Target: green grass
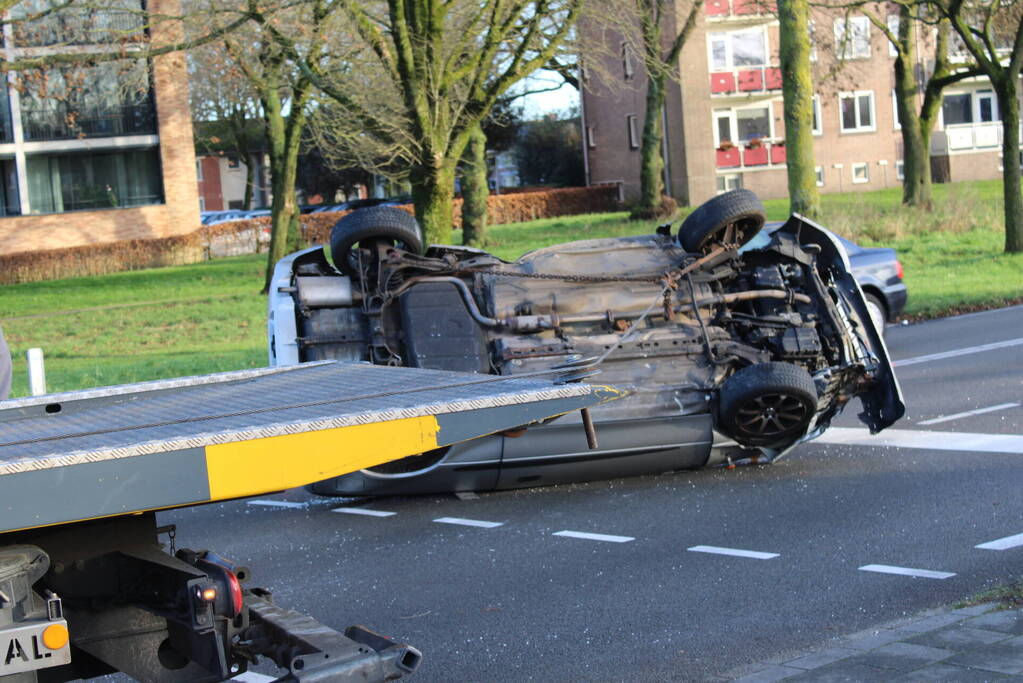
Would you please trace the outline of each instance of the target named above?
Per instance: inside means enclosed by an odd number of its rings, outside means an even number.
[[[47,282],[6,286],[0,296],[0,321],[15,358],[13,396],[27,394],[24,352],[35,345],[45,350],[48,389],[58,391],[260,366],[266,364],[265,297],[259,295],[266,256],[252,255],[194,265]],[[824,196],[822,224],[867,246],[895,246],[904,265],[910,294],[908,315],[925,316],[1002,303],[1023,297],[1023,255],[1003,255],[999,181],[935,186],[936,210],[928,215],[899,208],[900,189]],[[577,239],[650,233],[656,222],[628,222],[625,212],[567,217],[491,227],[487,249],[509,261],[530,250]],[[765,201],[770,220],[784,220],[789,208],[785,199]]]

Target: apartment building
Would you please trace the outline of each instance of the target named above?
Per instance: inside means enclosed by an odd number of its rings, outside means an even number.
[[[31,22],[4,24],[2,59],[10,61],[57,52],[114,50],[130,56],[90,66],[63,65],[8,75],[0,101],[0,254],[181,234],[197,229],[199,204],[195,180],[195,159],[183,54],[172,53],[149,60],[131,58],[130,53],[145,41],[162,42],[173,38],[170,27],[144,28],[141,0],[124,0],[124,10],[68,9]],[[9,10],[11,19],[29,16],[51,5],[47,0],[24,0]],[[177,0],[146,0],[146,8],[156,13],[177,14]]]
[[[686,203],[697,204],[718,193],[743,186],[768,199],[787,195],[785,135],[777,21],[760,0],[706,0],[697,25],[680,56],[679,81],[668,86],[665,111],[665,181],[671,195]],[[878,189],[899,184],[903,177],[901,133],[894,100],[894,51],[884,34],[866,16],[815,10],[811,25],[815,87],[814,130],[817,183],[822,192]],[[646,81],[641,66],[623,41],[621,56],[585,73],[582,97],[588,182],[620,184],[624,198],[636,197],[639,187],[639,145],[644,116]],[[948,88],[932,145],[932,166],[936,182],[996,178],[1001,172],[1001,127],[995,95],[986,79],[975,78]],[[932,30],[919,31],[920,74],[929,70],[935,41]],[[876,5],[890,27],[898,29],[898,9]]]

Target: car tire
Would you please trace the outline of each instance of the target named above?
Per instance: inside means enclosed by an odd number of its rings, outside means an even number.
[[[816,412],[818,397],[813,379],[805,369],[789,363],[779,362],[766,362],[745,367],[726,379],[720,389],[718,407],[718,431],[729,436],[741,445],[768,447],[786,445],[804,434]]]
[[[727,240],[732,244],[740,246],[752,239],[762,228],[766,220],[766,210],[756,194],[746,189],[737,189],[717,196],[700,205],[683,221],[678,234],[680,243],[687,252],[696,253],[706,252],[713,243]]]
[[[341,218],[332,228],[330,242],[332,259],[336,267],[346,275],[354,276],[358,274],[358,268],[353,258],[355,245],[363,242],[385,240],[409,252],[420,254],[423,250],[423,239],[419,224],[413,216],[403,210],[390,207],[370,207],[354,211]]]
[[[882,300],[875,295],[870,293],[865,293],[865,301],[868,312],[873,323],[879,335],[883,338],[885,334],[885,328],[887,320],[887,308]]]

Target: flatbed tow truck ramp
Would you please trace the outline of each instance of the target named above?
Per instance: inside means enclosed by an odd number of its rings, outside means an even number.
[[[213,552],[177,549],[173,527],[158,527],[155,511],[265,494],[307,484],[495,432],[511,429],[617,398],[612,388],[576,383],[557,383],[559,377],[514,378],[347,363],[326,362],[143,383],[0,402],[0,679],[5,683],[68,681],[120,671],[145,682],[225,681],[266,656],[285,672],[279,681],[390,681],[415,670],[421,658],[417,650],[356,625],[342,633],[274,603],[266,590],[242,587],[250,572]],[[568,370],[562,380],[578,379]]]

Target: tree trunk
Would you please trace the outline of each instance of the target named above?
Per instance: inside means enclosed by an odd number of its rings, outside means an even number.
[[[916,78],[913,70],[914,62],[912,55],[904,53],[895,59],[895,79],[896,105],[902,134],[904,172],[902,201],[903,205],[931,209],[931,198],[929,149],[925,144],[922,122],[916,106]]]
[[[480,125],[476,125],[471,132],[462,163],[461,187],[463,200],[462,209],[462,244],[472,246],[482,246],[485,242],[488,218],[487,211],[487,200],[489,195],[486,156],[486,137]]]
[[[640,194],[639,202],[632,213],[632,217],[645,219],[657,217],[665,190],[663,181],[664,161],[662,156],[663,126],[663,111],[665,96],[665,78],[663,74],[649,72],[646,99],[646,110],[641,141]]]
[[[813,86],[810,62],[809,15],[809,0],[789,0],[778,4],[780,45],[780,62],[782,71],[788,188],[790,196],[790,211],[812,218],[820,217],[820,202],[816,179],[812,132],[813,124]]]
[[[422,229],[425,243],[445,244],[450,242],[452,226],[452,201],[454,188],[455,162],[443,160],[436,165],[417,165],[410,170],[410,181],[416,216]]]
[[[1005,225],[1005,239],[1004,252],[1009,253],[1023,253],[1023,191],[1021,191],[1020,146],[1019,126],[1020,122],[1020,110],[1018,96],[1017,75],[1006,75],[1001,81],[995,84],[999,107],[1002,115],[1003,137],[1002,154]]]

